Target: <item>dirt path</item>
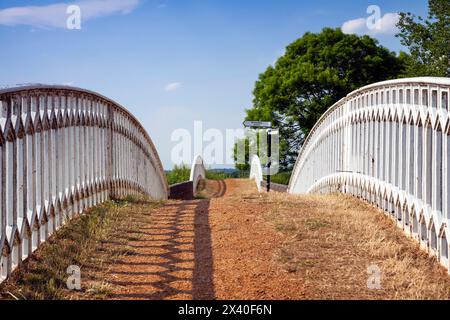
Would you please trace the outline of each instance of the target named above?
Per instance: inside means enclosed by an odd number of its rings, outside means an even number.
[[[450,278],[443,269],[417,249],[417,245],[406,237],[381,213],[358,200],[341,195],[321,196],[294,196],[280,193],[258,194],[252,181],[244,180],[227,180],[223,181],[208,181],[200,199],[187,201],[170,201],[150,213],[150,221],[139,229],[139,237],[128,243],[135,253],[125,256],[112,266],[107,280],[112,286],[111,298],[120,299],[335,299],[450,298]],[[367,268],[375,265],[381,272],[381,288],[374,290],[367,287],[368,275]]]
[[[142,227],[137,238],[128,244],[134,250],[134,254],[126,256],[113,266],[107,280],[112,285],[113,291],[111,297],[118,299],[224,299],[244,298],[248,299],[281,298],[301,298],[301,283],[285,279],[287,283],[280,282],[280,272],[269,256],[274,245],[281,242],[281,237],[251,214],[259,211],[258,205],[250,203],[246,198],[251,199],[258,196],[254,191],[254,186],[246,180],[209,181],[203,194],[209,199],[203,199],[184,201],[170,201],[162,207],[154,210],[151,215],[150,223]],[[255,228],[250,226],[255,224],[260,225]]]
[[[214,265],[214,279],[216,298],[221,299],[301,299],[305,297],[305,288],[303,280],[299,277],[294,277],[283,270],[277,260],[276,252],[277,248],[281,247],[285,237],[274,229],[266,220],[266,216],[269,211],[270,206],[257,191],[253,181],[243,180],[226,180],[227,191],[224,197],[213,199],[210,206],[210,219],[212,234]]]
[[[197,200],[156,202],[140,199],[109,202],[78,217],[59,231],[53,238],[38,249],[22,268],[18,269],[0,288],[0,298],[49,299],[281,299],[450,299],[450,276],[436,261],[418,248],[418,244],[405,236],[385,214],[357,199],[344,195],[292,195],[285,193],[257,193],[254,181],[229,179],[225,181],[209,181],[201,184],[204,188]],[[81,266],[81,291],[67,289],[67,266],[73,264]]]
[[[162,207],[155,210],[151,213],[150,223],[141,228],[137,239],[130,242],[129,246],[134,249],[134,254],[123,258],[121,262],[115,264],[107,281],[113,285],[113,292],[111,296],[118,299],[211,299],[215,297],[213,289],[211,235],[208,219],[210,199],[201,199],[185,201],[169,201]],[[223,196],[225,188],[225,182],[216,182],[213,196]],[[201,261],[200,265],[194,262]]]

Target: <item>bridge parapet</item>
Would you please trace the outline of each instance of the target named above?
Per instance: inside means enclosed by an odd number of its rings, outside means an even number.
[[[191,167],[189,180],[171,185],[170,186],[170,199],[188,200],[193,199],[197,196],[197,190],[199,181],[206,178],[206,171],[202,157],[198,154],[194,159]]]
[[[436,256],[441,263],[449,269],[450,203],[450,103],[450,78],[440,78],[424,77],[385,81],[366,86],[351,93],[328,109],[314,127],[301,148],[289,185],[289,192],[294,193],[319,192],[345,192],[364,199],[386,211],[406,233],[419,241],[424,249]]]
[[[197,155],[193,161],[190,173],[190,180],[193,184],[193,192],[195,197],[196,189],[197,191],[198,182],[202,179],[206,179],[206,170],[204,164],[203,158],[199,155]]]
[[[159,199],[167,199],[168,187],[160,160],[152,141],[138,120],[119,104],[94,92],[66,86],[34,85],[0,90],[0,250],[1,254],[0,269],[0,283],[44,241],[70,218],[108,199],[130,195],[143,194]]]
[[[263,181],[262,168],[261,162],[258,156],[254,154],[251,160],[250,172],[249,179],[254,179],[257,186],[259,192],[261,192],[261,185]]]

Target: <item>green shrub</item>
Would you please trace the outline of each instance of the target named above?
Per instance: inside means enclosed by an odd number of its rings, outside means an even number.
[[[179,166],[175,165],[171,171],[167,172],[166,171],[166,176],[168,184],[171,185],[182,182],[189,181],[190,175],[190,168],[183,164]]]
[[[249,176],[249,171],[243,171],[239,170],[231,171],[222,171],[219,169],[214,169],[210,170],[206,170],[206,178],[210,180],[221,180],[225,179],[242,178],[248,178]]]
[[[280,172],[276,174],[271,176],[271,182],[279,184],[288,185],[289,183],[290,177],[292,172],[291,171],[287,171],[285,172]],[[266,176],[264,176],[264,181],[266,178]]]
[[[220,171],[215,171],[207,170],[206,173],[206,178],[210,180],[222,180],[230,178],[234,178],[232,174],[226,172]]]

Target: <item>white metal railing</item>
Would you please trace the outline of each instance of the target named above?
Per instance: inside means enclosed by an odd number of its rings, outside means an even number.
[[[249,179],[254,179],[257,186],[259,192],[261,192],[261,184],[263,180],[262,169],[261,161],[257,155],[253,155],[251,161]]]
[[[0,90],[0,184],[0,282],[58,228],[75,215],[110,198],[143,193],[157,199],[167,199],[168,187],[160,160],[151,139],[138,121],[124,108],[110,99],[90,91],[64,86],[33,85]]]
[[[204,166],[204,162],[201,156],[197,155],[194,160],[191,168],[190,175],[190,180],[188,181],[192,181],[193,185],[193,195],[195,196],[198,184],[198,182],[202,179],[206,179],[206,171]]]
[[[317,192],[342,192],[351,194],[366,200],[389,213],[406,233],[418,240],[423,248],[438,258],[441,263],[449,269],[450,201],[450,121],[450,78],[423,77],[385,81],[366,86],[351,93],[332,106],[320,119],[314,127],[301,148],[289,185],[289,192],[294,193]]]

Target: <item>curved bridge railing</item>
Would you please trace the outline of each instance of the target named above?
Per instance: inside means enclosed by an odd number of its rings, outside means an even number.
[[[250,170],[249,179],[254,179],[257,186],[259,192],[261,192],[261,186],[263,179],[262,171],[262,167],[260,159],[257,155],[253,155],[252,160],[251,158]]]
[[[345,192],[364,199],[389,213],[404,231],[419,241],[422,247],[437,257],[442,264],[449,269],[450,197],[450,79],[425,77],[386,81],[366,86],[353,92],[333,105],[320,119],[307,138],[300,151],[289,185],[289,192],[294,193],[319,192]]]
[[[87,209],[110,198],[139,194],[144,194],[156,199],[167,199],[168,187],[160,160],[151,139],[135,117],[124,108],[110,99],[90,91],[70,87],[37,85],[0,90],[0,250],[1,254],[0,271],[0,281],[4,280],[21,262],[67,220]]]
[[[204,164],[203,158],[199,155],[197,155],[194,160],[191,168],[190,175],[190,180],[188,181],[191,181],[193,185],[193,196],[195,196],[197,190],[198,182],[202,179],[206,179],[206,170]]]

